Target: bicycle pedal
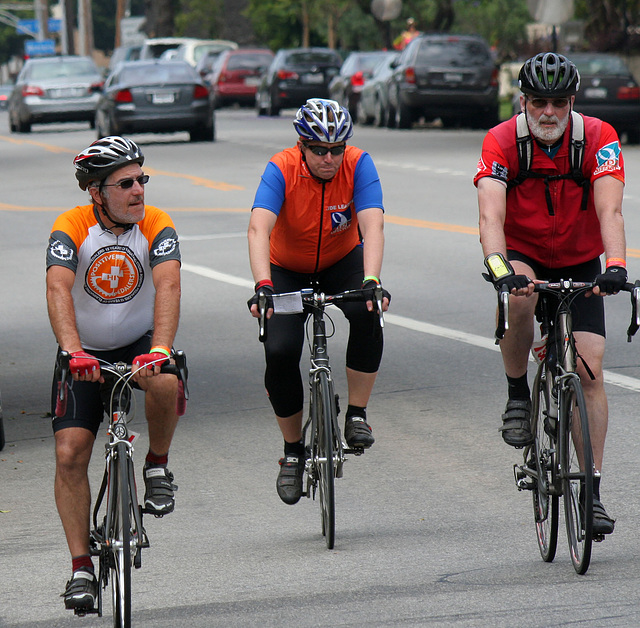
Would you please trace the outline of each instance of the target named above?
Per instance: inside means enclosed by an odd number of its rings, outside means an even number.
[[[594,534],[592,537],[593,542],[600,542],[604,541],[606,535],[602,534]]]
[[[351,454],[357,456],[359,456],[365,453],[366,449],[362,447],[359,447],[355,448],[346,448],[343,450],[345,454]]]

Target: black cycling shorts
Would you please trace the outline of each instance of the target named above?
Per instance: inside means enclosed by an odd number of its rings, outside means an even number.
[[[287,417],[303,409],[304,389],[300,368],[300,363],[304,341],[306,314],[275,315],[269,319],[267,339],[264,344],[266,361],[265,384],[273,410],[278,417]],[[357,246],[336,264],[316,274],[303,274],[290,271],[271,264],[272,281],[276,292],[292,292],[319,285],[320,290],[328,294],[335,294],[347,290],[361,288],[363,279],[363,252],[361,246]],[[355,371],[370,373],[377,372],[383,354],[383,339],[378,313],[368,311],[364,302],[338,304],[349,322],[349,335],[346,353],[346,366]]]
[[[61,417],[55,416],[55,410],[59,376],[56,358],[56,367],[54,374],[52,386],[51,405],[52,425],[54,433],[59,430],[71,427],[81,427],[90,430],[95,436],[103,419],[105,411],[102,400],[101,389],[103,385],[98,382],[81,382],[68,378],[67,407],[65,415]],[[113,363],[120,361],[131,364],[134,358],[142,354],[148,353],[151,347],[152,332],[150,331],[137,341],[128,346],[114,350],[106,351],[88,351],[91,355]],[[138,385],[131,381],[132,386],[139,389]]]
[[[576,281],[594,281],[597,275],[601,273],[601,266],[600,259],[596,258],[584,263],[567,267],[551,269],[545,267],[523,254],[513,250],[508,250],[507,256],[510,261],[520,261],[530,266],[534,272],[536,279],[552,282],[556,282],[562,279],[572,279]],[[592,294],[589,298],[582,292],[572,302],[571,306],[573,330],[595,333],[606,338],[605,325],[604,297]]]

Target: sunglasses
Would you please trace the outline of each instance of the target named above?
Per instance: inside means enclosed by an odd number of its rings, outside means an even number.
[[[554,108],[558,109],[562,109],[568,106],[569,102],[570,102],[568,98],[559,98],[550,100],[541,98],[536,98],[532,99],[527,99],[535,109],[544,109],[550,103]]]
[[[303,144],[305,148],[309,149],[314,155],[319,156],[325,156],[329,152],[334,156],[342,155],[345,151],[346,147],[346,143],[341,145],[332,147],[318,146],[311,146],[305,143]]]
[[[143,186],[150,180],[150,176],[145,174],[138,177],[134,179],[132,178],[124,179],[114,184],[102,184],[102,187],[120,187],[123,189],[128,189],[132,188],[135,182],[136,182]]]

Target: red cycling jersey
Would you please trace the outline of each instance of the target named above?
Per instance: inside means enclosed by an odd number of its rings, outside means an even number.
[[[586,211],[581,209],[583,189],[571,179],[549,180],[549,190],[555,211],[553,216],[548,210],[544,180],[536,178],[529,178],[507,192],[507,203],[504,230],[508,249],[520,252],[548,268],[559,268],[579,264],[598,257],[604,251],[598,218],[596,213],[591,188]],[[624,182],[624,164],[618,136],[612,126],[596,118],[583,116],[585,124],[585,144],[583,164],[583,173],[592,183],[599,177],[610,175]],[[505,184],[516,177],[519,171],[518,151],[516,145],[516,115],[490,130],[485,137],[474,183],[484,177],[491,177]],[[571,134],[569,127],[557,152],[552,159],[534,140],[532,171],[553,175],[562,175],[569,172],[569,149]]]

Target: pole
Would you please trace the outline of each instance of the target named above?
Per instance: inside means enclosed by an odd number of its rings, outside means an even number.
[[[117,0],[116,12],[115,37],[114,45],[114,49],[120,47],[122,43],[121,22],[125,14],[126,8],[126,0]]]

